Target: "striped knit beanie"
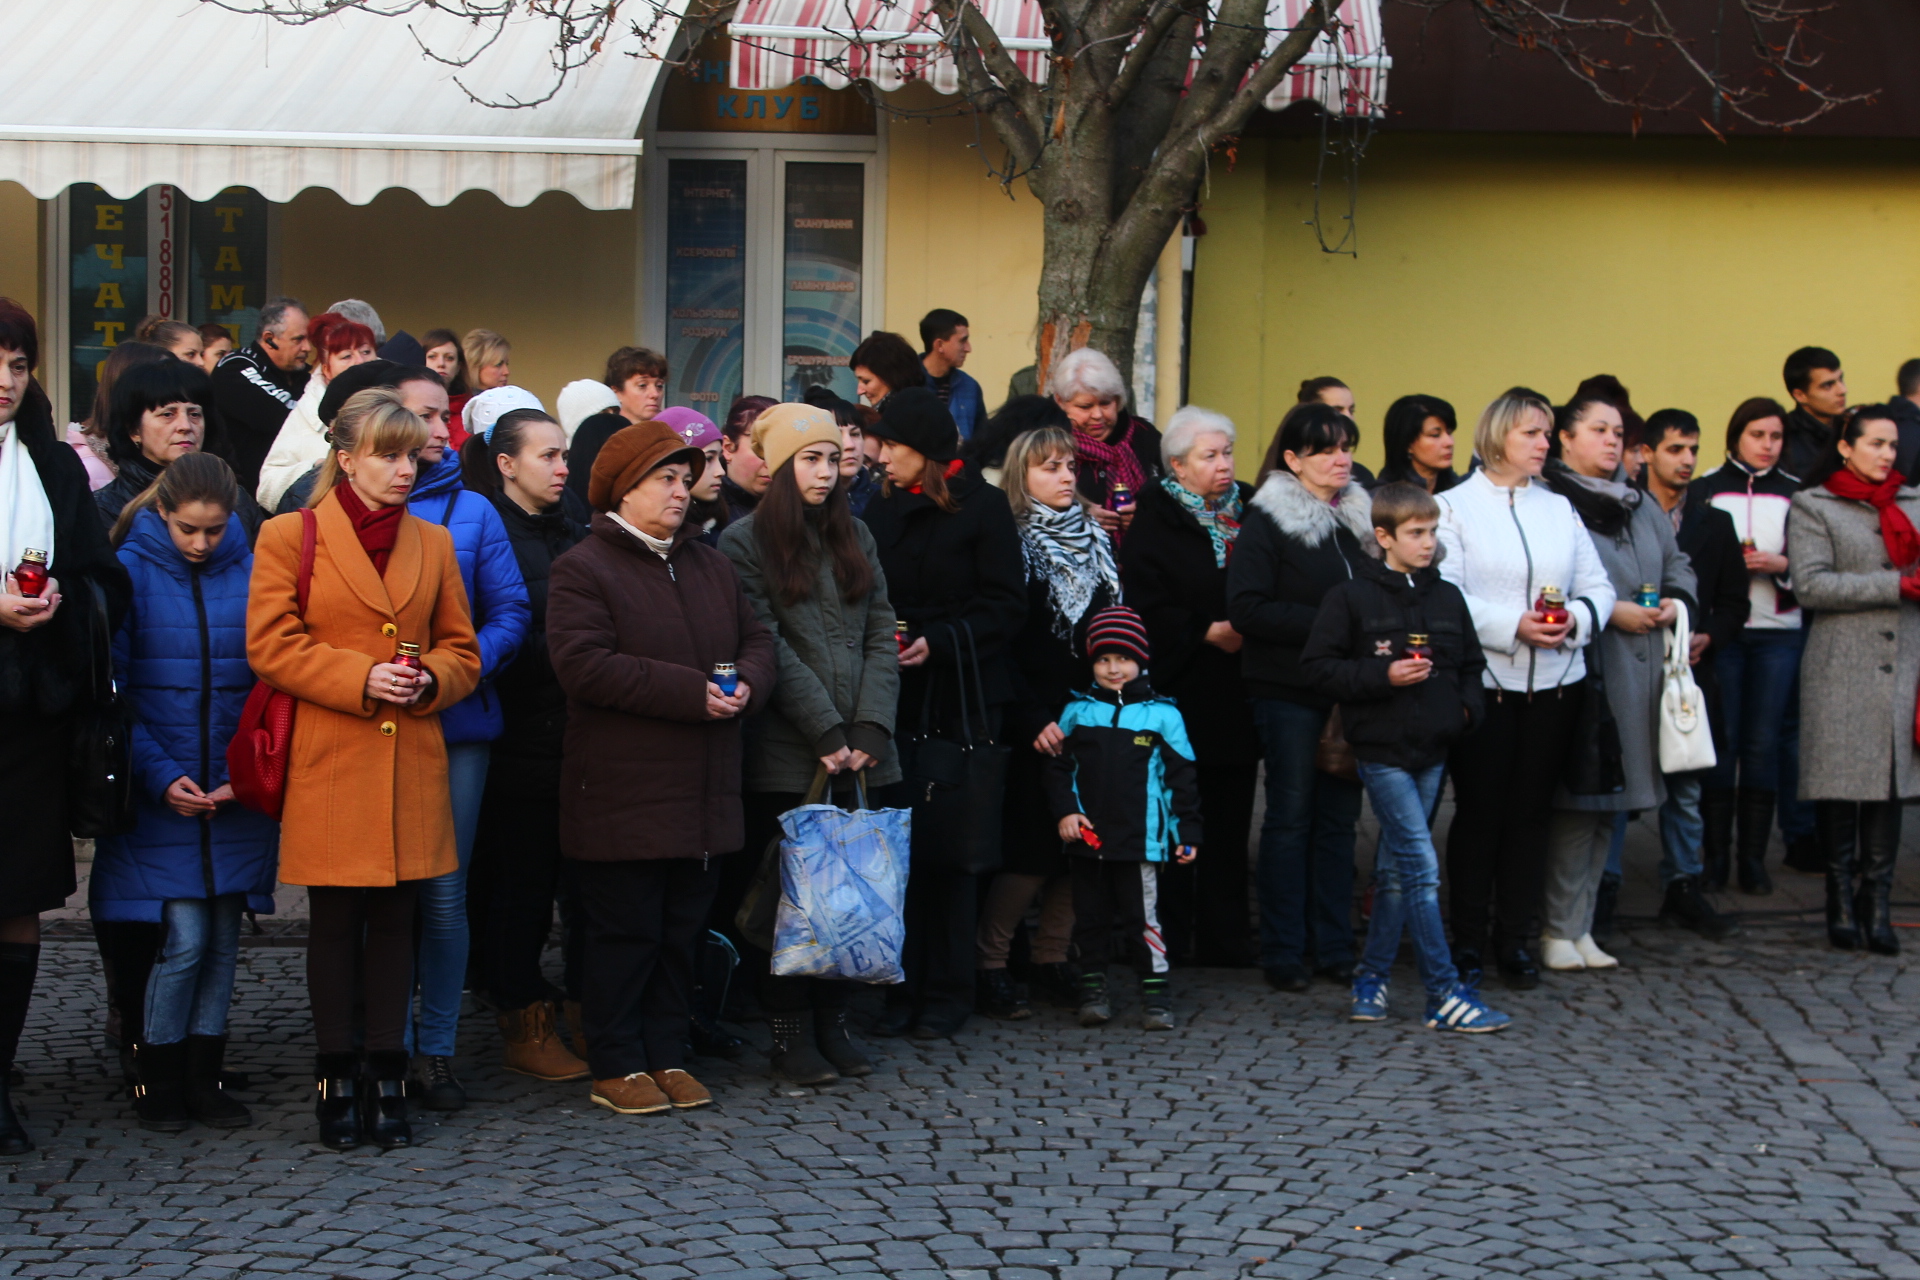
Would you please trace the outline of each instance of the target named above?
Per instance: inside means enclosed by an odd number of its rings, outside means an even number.
[[[1144,667],[1150,662],[1149,639],[1140,614],[1122,605],[1100,610],[1090,619],[1087,634],[1087,656],[1094,659],[1106,653],[1117,652],[1135,659]]]

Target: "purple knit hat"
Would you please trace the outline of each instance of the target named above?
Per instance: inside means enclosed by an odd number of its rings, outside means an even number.
[[[1140,615],[1132,609],[1122,606],[1114,606],[1097,612],[1089,621],[1087,636],[1087,657],[1096,659],[1103,654],[1117,652],[1135,659],[1144,667],[1150,662],[1149,638]]]
[[[682,407],[665,408],[654,415],[654,420],[666,424],[692,448],[702,449],[723,439],[723,434],[712,420],[694,409]]]

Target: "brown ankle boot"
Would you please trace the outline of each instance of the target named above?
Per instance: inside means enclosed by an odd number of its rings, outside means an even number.
[[[523,1009],[502,1012],[497,1018],[506,1041],[504,1063],[508,1070],[548,1081],[570,1081],[588,1077],[588,1065],[567,1048],[556,1029],[553,1004],[540,1001]]]
[[[564,1002],[564,1011],[569,1030],[570,1042],[575,1054],[584,1061],[588,1056],[587,1038],[585,1032],[582,1002],[569,999]]]

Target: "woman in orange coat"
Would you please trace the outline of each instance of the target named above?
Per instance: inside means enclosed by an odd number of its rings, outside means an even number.
[[[453,871],[456,861],[445,746],[435,708],[454,704],[476,688],[482,665],[452,540],[446,530],[410,515],[405,506],[429,430],[390,389],[370,389],[352,397],[333,420],[330,451],[312,493],[317,542],[304,618],[297,597],[304,513],[281,516],[263,526],[256,548],[248,614],[248,656],[259,677],[298,699],[282,822],[280,878],[310,888],[309,995],[316,1027],[321,1143],[344,1150],[369,1137],[386,1148],[410,1142],[404,1099],[406,1017],[412,985],[416,882]],[[357,1071],[352,1025],[356,993],[364,1005],[366,1068]],[[420,671],[392,661],[402,643],[420,647]]]

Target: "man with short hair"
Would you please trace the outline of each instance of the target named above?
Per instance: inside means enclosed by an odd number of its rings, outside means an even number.
[[[1689,500],[1688,490],[1698,459],[1700,428],[1695,416],[1681,409],[1663,409],[1649,416],[1640,450],[1644,488],[1672,520],[1677,544],[1693,564],[1702,616],[1688,620],[1693,632],[1689,656],[1695,679],[1705,698],[1717,751],[1732,750],[1722,730],[1713,652],[1737,641],[1749,614],[1748,577],[1739,536],[1730,516],[1702,499]],[[1667,798],[1658,812],[1663,851],[1660,873],[1666,891],[1659,917],[1714,941],[1738,932],[1731,921],[1712,910],[1702,891],[1704,826],[1701,806],[1704,774],[1665,774]]]
[[[271,300],[260,311],[260,330],[254,341],[225,355],[212,373],[212,388],[222,433],[209,443],[209,450],[230,463],[244,493],[253,493],[258,487],[260,469],[281,427],[306,387],[311,346],[308,337],[309,316],[299,300],[284,297]]]
[[[923,317],[919,327],[924,353],[921,359],[928,376],[929,385],[946,405],[963,441],[987,418],[983,394],[976,380],[964,372],[962,367],[971,351],[970,328],[967,318],[952,309],[936,308]]]
[[[1839,357],[1829,350],[1817,347],[1802,347],[1788,356],[1783,367],[1783,380],[1796,406],[1785,421],[1785,449],[1780,465],[1789,474],[1804,482],[1834,446],[1840,422],[1847,408],[1847,389]]]
[[[1916,482],[1916,468],[1920,468],[1920,359],[1909,359],[1900,366],[1896,376],[1897,394],[1886,406],[1896,423],[1899,441],[1894,468],[1910,483]]]

